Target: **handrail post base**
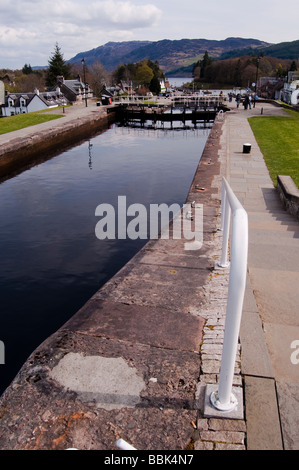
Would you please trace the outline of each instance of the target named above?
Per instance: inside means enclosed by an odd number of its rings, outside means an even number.
[[[210,399],[211,403],[217,410],[225,412],[229,412],[234,410],[237,407],[238,401],[235,395],[232,392],[231,394],[229,403],[225,404],[222,404],[219,399],[218,395],[218,391],[214,390],[210,395]]]
[[[225,269],[230,267],[230,262],[225,263],[217,262],[215,265],[214,269],[218,269],[216,268],[221,269],[219,268]]]
[[[203,413],[204,417],[209,418],[220,418],[218,417],[233,419],[244,419],[243,400],[243,392],[242,387],[232,387],[231,401],[229,405],[223,406],[217,401],[217,397],[218,389],[219,384],[207,384],[205,392],[204,405]],[[218,409],[220,408],[226,408],[224,409]]]

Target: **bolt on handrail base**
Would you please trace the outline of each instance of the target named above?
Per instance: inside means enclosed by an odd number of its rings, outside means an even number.
[[[233,387],[232,390],[231,401],[228,405],[224,405],[220,404],[217,398],[219,384],[207,384],[205,391],[204,403],[203,412],[204,417],[209,418],[217,418],[240,419],[244,419],[243,400],[243,392],[242,387]],[[227,409],[218,409],[223,407]],[[213,402],[215,399],[215,405]]]
[[[224,404],[220,402],[218,394],[218,391],[213,391],[210,395],[210,399],[211,403],[217,410],[227,412],[234,410],[237,407],[238,401],[234,394],[232,392],[231,394],[229,403]]]

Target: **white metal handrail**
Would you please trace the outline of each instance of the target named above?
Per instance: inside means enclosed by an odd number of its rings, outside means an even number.
[[[237,351],[244,296],[246,283],[248,247],[248,218],[245,210],[233,192],[225,178],[223,178],[222,186],[221,217],[221,227],[223,231],[223,236],[221,260],[219,266],[224,267],[228,266],[228,246],[231,218],[232,222],[230,253],[230,266],[228,295],[222,357],[218,390],[213,392],[210,397],[211,404],[220,411],[229,411],[234,409],[237,405],[236,398],[232,392],[235,362]]]
[[[118,439],[116,443],[117,447],[121,450],[138,450],[131,445],[122,439],[120,439],[122,438]]]

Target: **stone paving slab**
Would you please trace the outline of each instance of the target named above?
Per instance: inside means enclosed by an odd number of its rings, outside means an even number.
[[[298,450],[298,433],[293,431],[299,429],[298,403],[299,389],[298,380],[296,380],[296,383],[288,382],[283,382],[277,381],[276,384],[277,396],[278,396],[282,430],[285,450]],[[290,412],[291,409],[294,412]]]
[[[199,352],[201,340],[202,330],[204,324],[204,320],[197,316],[185,313],[181,311],[173,311],[166,308],[141,306],[132,304],[128,305],[123,303],[113,302],[108,300],[92,299],[74,316],[66,323],[62,330],[69,329],[75,332],[97,337],[106,337],[114,339],[123,340],[144,344],[148,344],[156,347]],[[179,330],[181,335],[176,334]]]
[[[247,418],[247,450],[283,450],[283,444],[281,434],[280,421],[278,408],[276,404],[276,396],[275,383],[274,379],[250,376],[245,376],[245,395]]]
[[[243,310],[242,321],[240,331],[240,339],[242,346],[241,366],[242,374],[252,376],[274,378],[274,373],[273,368],[268,349],[265,337],[263,333],[262,325],[260,317],[257,311],[255,312],[249,312],[245,309]]]
[[[298,285],[299,279],[299,273],[292,271],[291,282],[290,281],[290,272],[272,269],[270,270],[259,268],[253,268],[250,270],[251,276],[251,280],[255,295],[259,308],[259,312],[261,316],[263,324],[267,322],[273,323],[273,322],[297,325],[298,323],[298,305],[296,291],[294,292],[294,285]],[[266,280],[267,286],[271,295],[268,294],[263,286]]]

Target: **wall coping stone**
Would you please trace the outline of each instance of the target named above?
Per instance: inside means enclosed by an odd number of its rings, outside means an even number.
[[[284,208],[289,213],[299,219],[299,190],[291,177],[287,175],[277,175],[277,189]]]

